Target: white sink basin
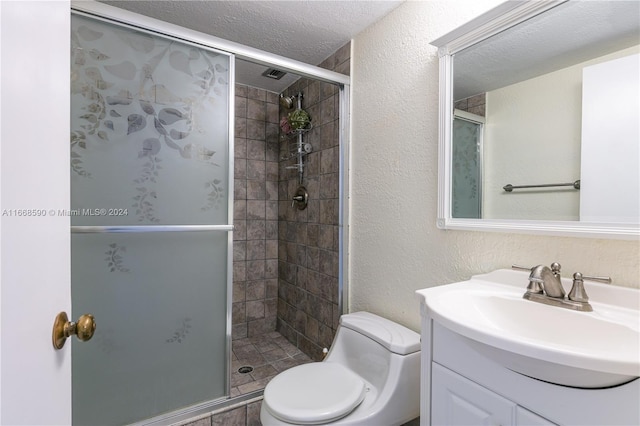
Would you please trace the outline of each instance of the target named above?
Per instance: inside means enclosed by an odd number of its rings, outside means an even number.
[[[425,289],[417,292],[424,298],[425,307],[433,318],[447,328],[467,338],[476,349],[495,361],[516,372],[552,383],[583,388],[597,388],[619,385],[640,377],[640,291],[623,287],[584,282],[594,312],[580,312],[530,301],[522,298],[528,283],[528,272],[499,270],[488,274],[475,276],[469,281]],[[571,280],[563,279],[565,290],[570,290]]]

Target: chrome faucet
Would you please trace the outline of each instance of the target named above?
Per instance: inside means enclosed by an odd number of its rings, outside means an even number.
[[[589,312],[594,310],[588,302],[589,299],[584,288],[583,279],[611,283],[611,277],[593,277],[583,276],[580,272],[576,272],[573,276],[573,285],[567,298],[565,298],[565,292],[561,281],[560,264],[553,262],[550,268],[543,265],[539,265],[529,269],[529,268],[513,265],[512,268],[522,270],[530,270],[529,283],[523,298],[529,300],[549,305],[562,307],[574,310]]]

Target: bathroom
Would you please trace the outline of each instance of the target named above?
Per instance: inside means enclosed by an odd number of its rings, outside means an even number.
[[[488,232],[445,231],[437,229],[438,121],[438,55],[430,42],[500,3],[496,1],[470,2],[405,2],[379,21],[358,34],[351,43],[351,150],[350,154],[348,300],[345,312],[366,310],[396,321],[416,331],[420,330],[420,307],[414,293],[417,289],[464,280],[475,274],[508,267],[513,263],[530,264],[561,262],[565,271],[579,271],[610,275],[617,285],[638,287],[640,249],[637,241]],[[37,175],[43,161],[57,157],[55,151],[42,157],[39,150],[19,164],[27,174]],[[47,333],[50,329],[50,320],[65,302],[65,295],[53,297],[46,315]],[[64,16],[48,22],[47,30],[55,31],[56,25],[69,25]],[[3,124],[8,127],[12,111],[3,101]],[[58,96],[56,105],[66,105],[67,96],[52,89],[51,96]],[[3,280],[3,313],[9,296],[5,294],[12,282]],[[4,238],[11,232],[3,218],[3,254],[8,256]],[[7,342],[5,328],[9,321],[3,314],[3,342]],[[55,270],[56,265],[44,259],[45,270]],[[40,192],[42,199],[49,200],[52,194]],[[3,186],[3,209],[8,197]],[[7,403],[3,402],[3,414],[8,412]],[[7,86],[3,83],[3,99]],[[53,130],[60,123],[51,123]],[[59,132],[68,136],[68,129]],[[33,139],[35,145],[41,136]]]

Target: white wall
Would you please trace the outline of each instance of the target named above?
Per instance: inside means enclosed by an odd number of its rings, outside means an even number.
[[[571,182],[580,178],[581,81],[581,68],[572,67],[499,89],[487,92],[485,138],[484,151],[485,169],[483,194],[485,218],[500,219],[579,220],[579,191],[565,188],[540,191],[518,190],[508,193],[501,188],[506,184],[525,185]]]
[[[350,310],[369,310],[419,330],[419,303],[413,292],[417,289],[463,280],[474,274],[507,267],[514,263],[527,265],[561,263],[565,277],[578,270],[586,274],[610,275],[617,285],[640,287],[640,243],[632,241],[624,241],[439,230],[435,227],[437,211],[438,60],[436,48],[427,43],[500,3],[493,0],[477,1],[439,1],[407,2],[354,38],[352,50],[352,125],[350,263]]]

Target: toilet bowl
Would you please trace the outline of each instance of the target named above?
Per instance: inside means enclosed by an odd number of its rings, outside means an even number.
[[[332,346],[324,361],[296,366],[277,375],[265,387],[260,416],[263,425],[316,425],[320,424],[381,426],[400,425],[419,416],[420,344],[420,335],[394,322],[367,312],[358,312],[342,316]]]

